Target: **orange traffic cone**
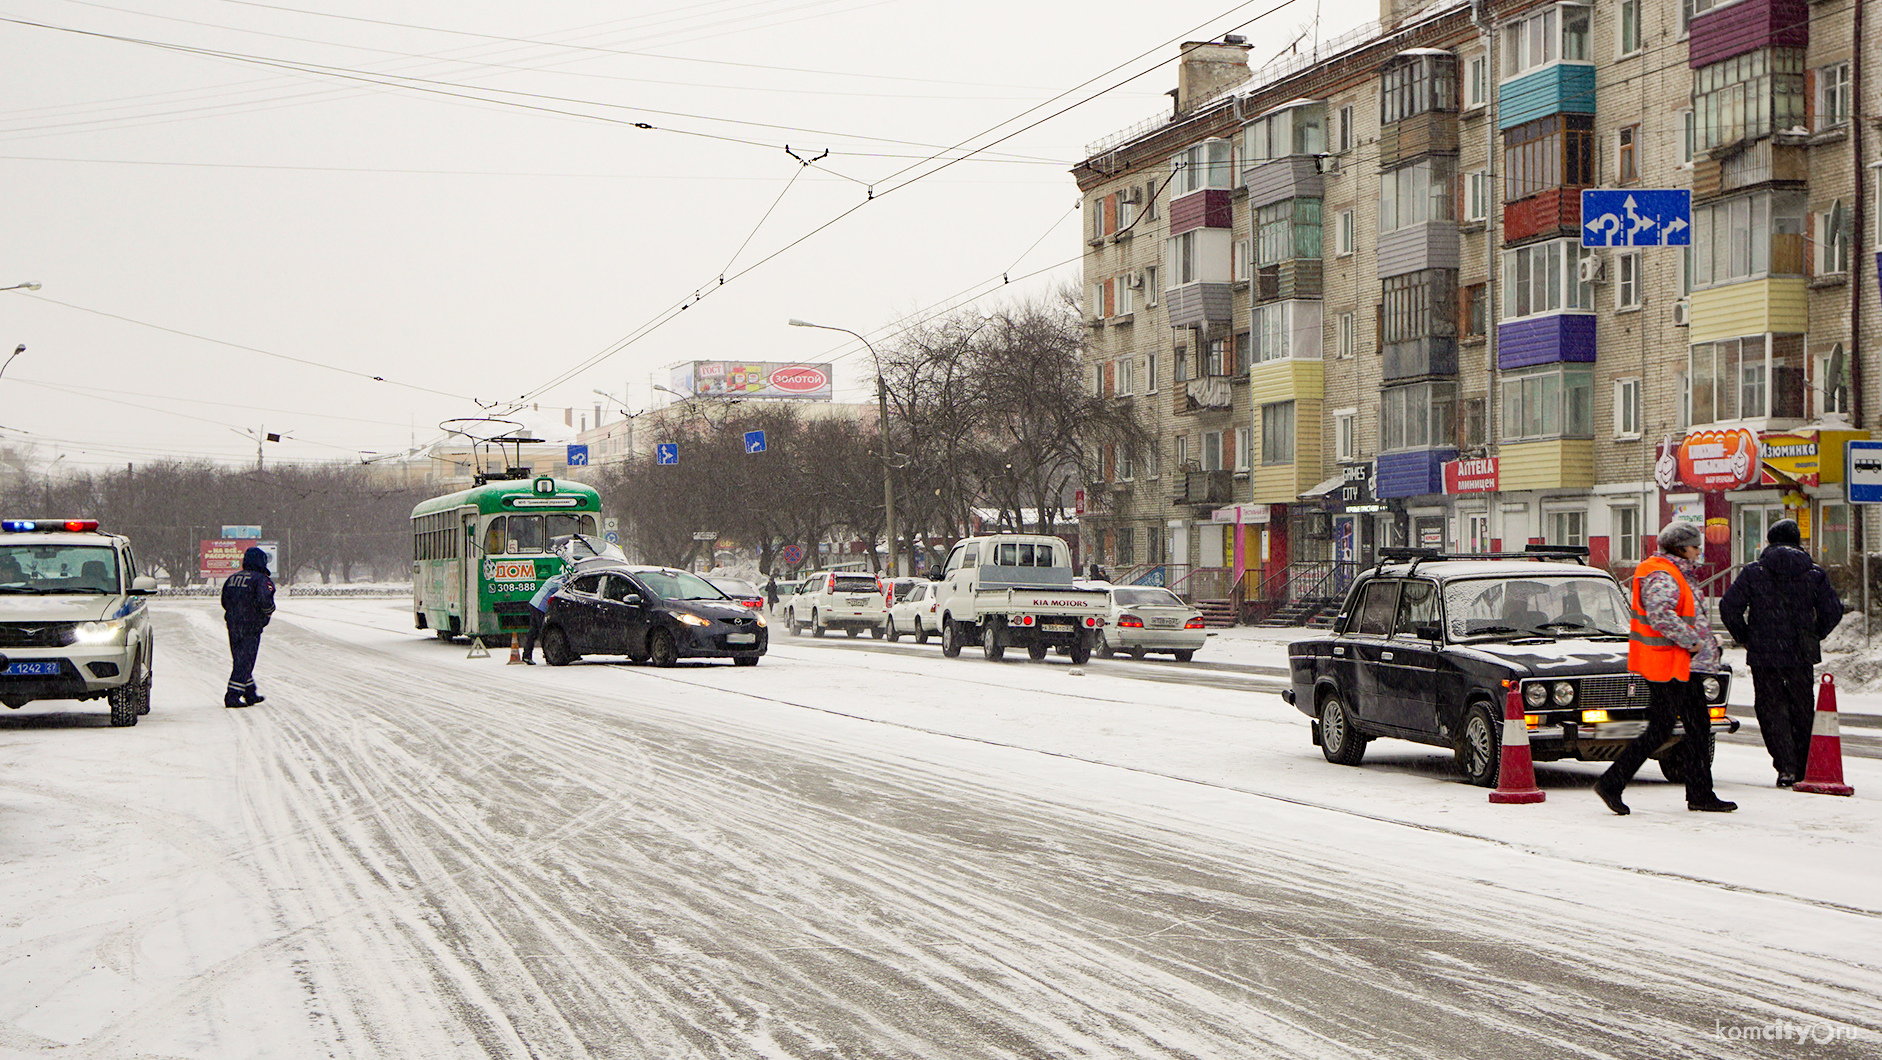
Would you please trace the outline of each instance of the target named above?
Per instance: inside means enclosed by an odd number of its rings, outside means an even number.
[[[1854,788],[1844,783],[1840,747],[1840,734],[1833,677],[1825,673],[1821,679],[1817,708],[1814,717],[1810,752],[1804,779],[1794,784],[1792,790],[1800,792],[1852,796]]]
[[[519,665],[523,664],[523,660],[520,648],[520,642],[517,634],[513,632],[512,639],[510,657],[505,665]]]
[[[1517,804],[1538,803],[1546,800],[1546,794],[1535,786],[1532,758],[1522,702],[1518,688],[1512,686],[1507,696],[1501,746],[1498,788],[1487,796],[1492,804]]]

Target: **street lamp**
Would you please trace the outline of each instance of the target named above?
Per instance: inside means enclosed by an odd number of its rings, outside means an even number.
[[[42,285],[38,282],[33,281],[29,281],[6,287],[0,287],[0,291],[18,290],[22,289],[34,291],[40,290]]]
[[[862,334],[846,328],[817,324],[791,317],[788,325],[838,331],[854,336],[868,348],[875,363],[879,412],[880,441],[883,467],[883,482],[885,513],[885,533],[888,543],[888,573],[891,578],[899,576],[899,551],[894,502],[894,490],[892,477],[886,389],[879,355],[871,343]]]
[[[16,346],[16,348],[3,364],[0,364],[0,375],[3,375],[6,368],[10,366],[12,360],[26,351],[26,347],[23,343]]]
[[[595,389],[593,393],[613,401],[621,407],[626,425],[625,451],[629,460],[635,456],[634,442],[634,422],[638,416],[645,413],[633,413],[625,401],[606,391]]]

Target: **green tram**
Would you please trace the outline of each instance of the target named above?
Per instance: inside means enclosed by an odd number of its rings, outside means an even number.
[[[432,629],[439,638],[482,637],[528,630],[529,601],[543,581],[559,572],[564,563],[549,550],[554,539],[576,533],[595,535],[600,509],[599,493],[588,485],[546,477],[489,481],[462,491],[420,502],[412,511],[414,616],[417,629]]]

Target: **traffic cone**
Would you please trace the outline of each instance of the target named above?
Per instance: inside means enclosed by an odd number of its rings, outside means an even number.
[[[1853,795],[1853,787],[1844,783],[1840,746],[1840,734],[1833,677],[1826,673],[1821,679],[1805,778],[1794,785],[1792,791],[1847,796]]]
[[[510,655],[506,665],[523,665],[523,660],[520,648],[520,642],[517,634],[513,632]]]
[[[1546,794],[1535,786],[1532,757],[1521,697],[1518,688],[1512,686],[1507,696],[1500,754],[1498,789],[1488,794],[1489,802],[1497,804],[1523,804],[1545,802]]]

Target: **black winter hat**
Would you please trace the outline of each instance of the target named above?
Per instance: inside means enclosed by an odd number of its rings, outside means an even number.
[[[1799,524],[1795,520],[1786,518],[1771,525],[1766,535],[1767,543],[1777,545],[1800,546],[1802,541]]]

